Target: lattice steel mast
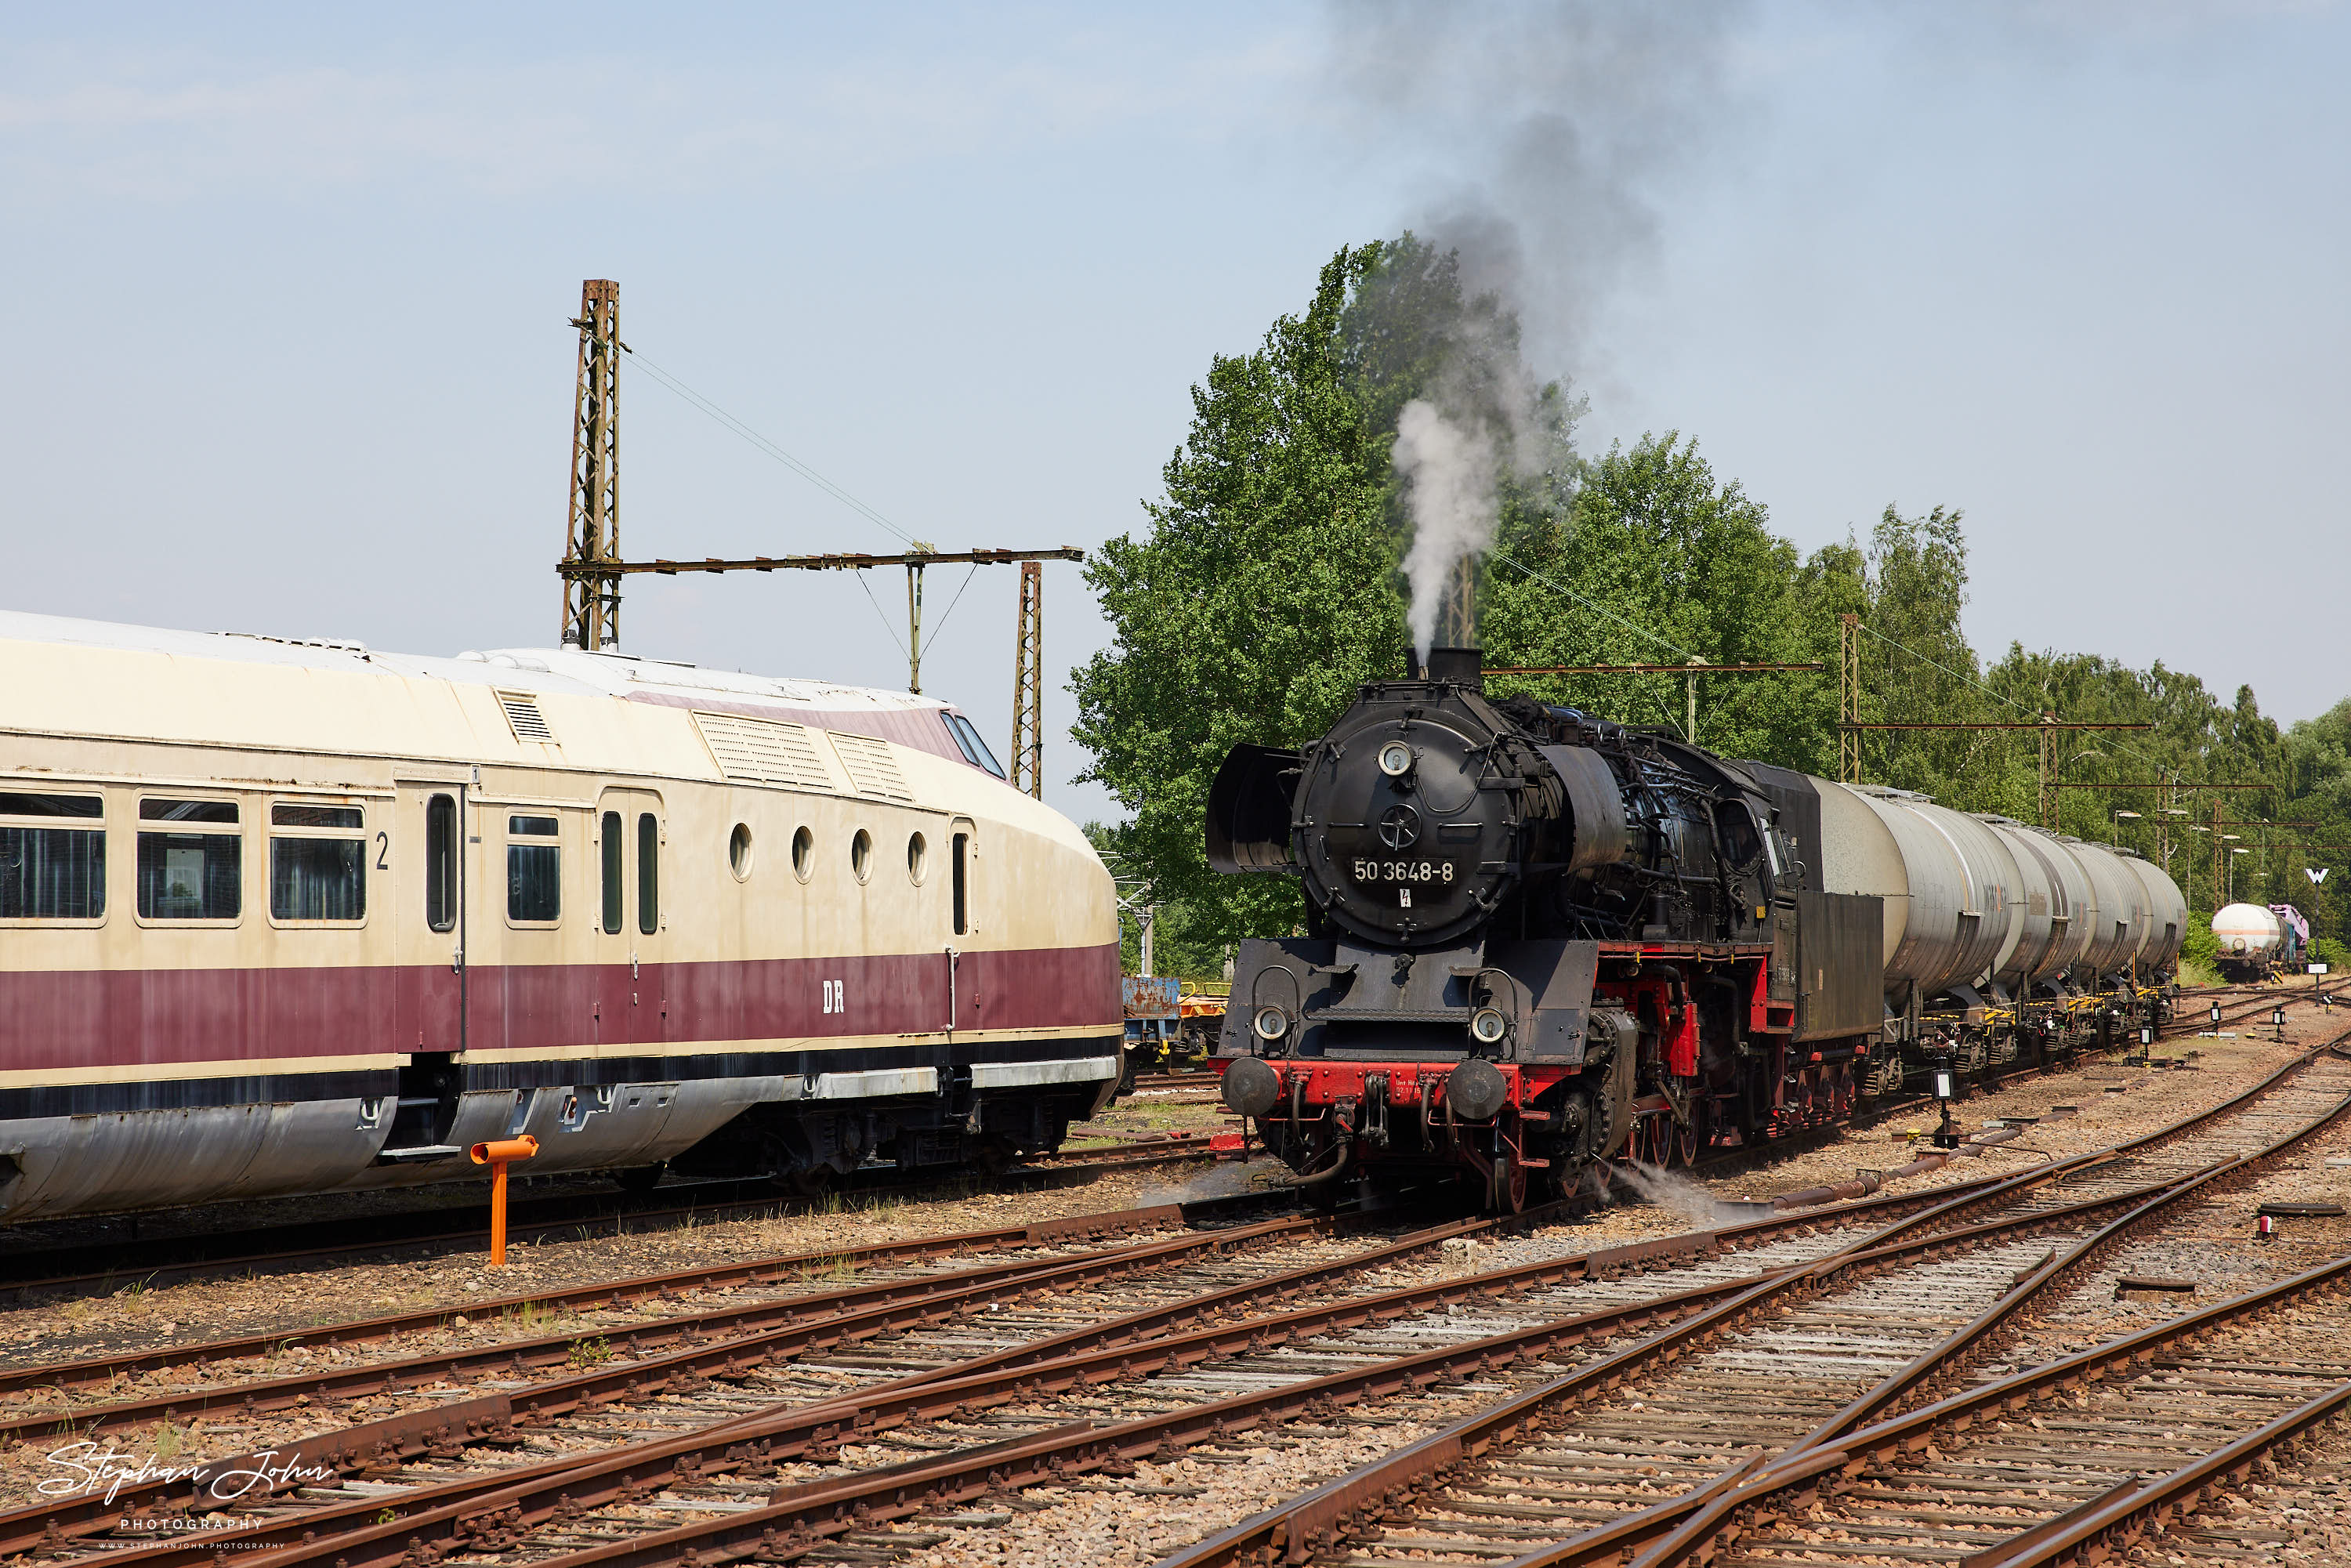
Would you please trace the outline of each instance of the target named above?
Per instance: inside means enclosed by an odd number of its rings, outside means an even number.
[[[1039,799],[1042,798],[1041,755],[1043,739],[1041,712],[1041,564],[1036,560],[1021,561],[1017,634],[1011,774],[1011,784]]]
[[[560,642],[593,652],[617,643],[621,585],[617,497],[618,375],[617,281],[607,279],[584,280],[580,313],[572,322],[580,333],[567,546],[563,565],[564,601]]]

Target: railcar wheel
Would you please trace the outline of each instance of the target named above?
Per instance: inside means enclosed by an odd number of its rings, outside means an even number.
[[[1516,1215],[1524,1212],[1527,1207],[1531,1185],[1529,1168],[1506,1152],[1498,1155],[1493,1170],[1489,1206],[1501,1212]]]
[[[974,1151],[971,1161],[982,1174],[990,1178],[999,1176],[1016,1162],[1017,1151],[1008,1140],[998,1135],[990,1134],[980,1138]]]
[[[819,1166],[778,1173],[774,1179],[776,1185],[803,1198],[813,1199],[824,1196],[832,1186],[834,1174],[830,1166]]]
[[[640,1195],[651,1191],[658,1183],[666,1169],[666,1162],[657,1162],[653,1165],[619,1170],[610,1173],[614,1182],[622,1191],[633,1195]]]
[[[1704,1113],[1701,1107],[1693,1109],[1692,1122],[1687,1126],[1677,1126],[1675,1140],[1676,1163],[1686,1167],[1698,1164],[1701,1143],[1699,1121]]]

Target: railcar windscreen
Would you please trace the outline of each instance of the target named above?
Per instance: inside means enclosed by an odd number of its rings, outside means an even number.
[[[242,841],[235,832],[142,831],[138,833],[137,892],[139,915],[143,919],[225,921],[240,918],[242,899]],[[140,801],[141,821],[179,824],[236,824],[239,809],[235,801],[149,799]]]
[[[99,919],[105,909],[105,835],[102,830],[0,822],[0,919]],[[95,819],[102,817],[102,798],[95,796],[0,792],[0,819]]]
[[[975,727],[960,714],[942,713],[949,727],[967,758],[1001,779],[1008,777],[1003,767],[985,743]]]

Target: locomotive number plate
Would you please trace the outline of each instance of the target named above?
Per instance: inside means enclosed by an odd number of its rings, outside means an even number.
[[[1430,859],[1381,860],[1360,858],[1352,862],[1353,880],[1364,884],[1450,884],[1460,875],[1454,862]]]

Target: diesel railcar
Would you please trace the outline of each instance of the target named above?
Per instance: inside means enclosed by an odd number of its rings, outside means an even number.
[[[1122,1057],[1118,951],[1112,881],[1071,823],[1010,786],[967,719],[933,699],[569,649],[411,657],[346,644],[172,632],[0,613],[0,1220],[471,1177],[470,1143],[530,1133],[539,1143],[528,1172],[609,1171],[640,1182],[663,1168],[763,1171],[804,1187],[878,1159],[916,1168],[1050,1149],[1114,1091]]]
[[[1225,873],[1279,872],[1301,880],[1309,917],[1302,935],[1242,944],[1217,1058],[1225,1102],[1310,1183],[1328,1190],[1352,1169],[1374,1176],[1449,1170],[1471,1175],[1497,1207],[1573,1188],[1593,1161],[1623,1154],[1661,1165],[1838,1120],[1928,1063],[1967,1072],[2063,1050],[2163,1013],[2186,907],[2175,885],[2145,861],[1999,819],[1968,816],[1898,790],[1853,789],[1778,768],[1724,760],[1662,731],[1631,728],[1529,698],[1489,699],[1475,651],[1439,649],[1402,680],[1370,683],[1329,733],[1298,748],[1236,747],[1214,780],[1206,831],[1209,862]]]

